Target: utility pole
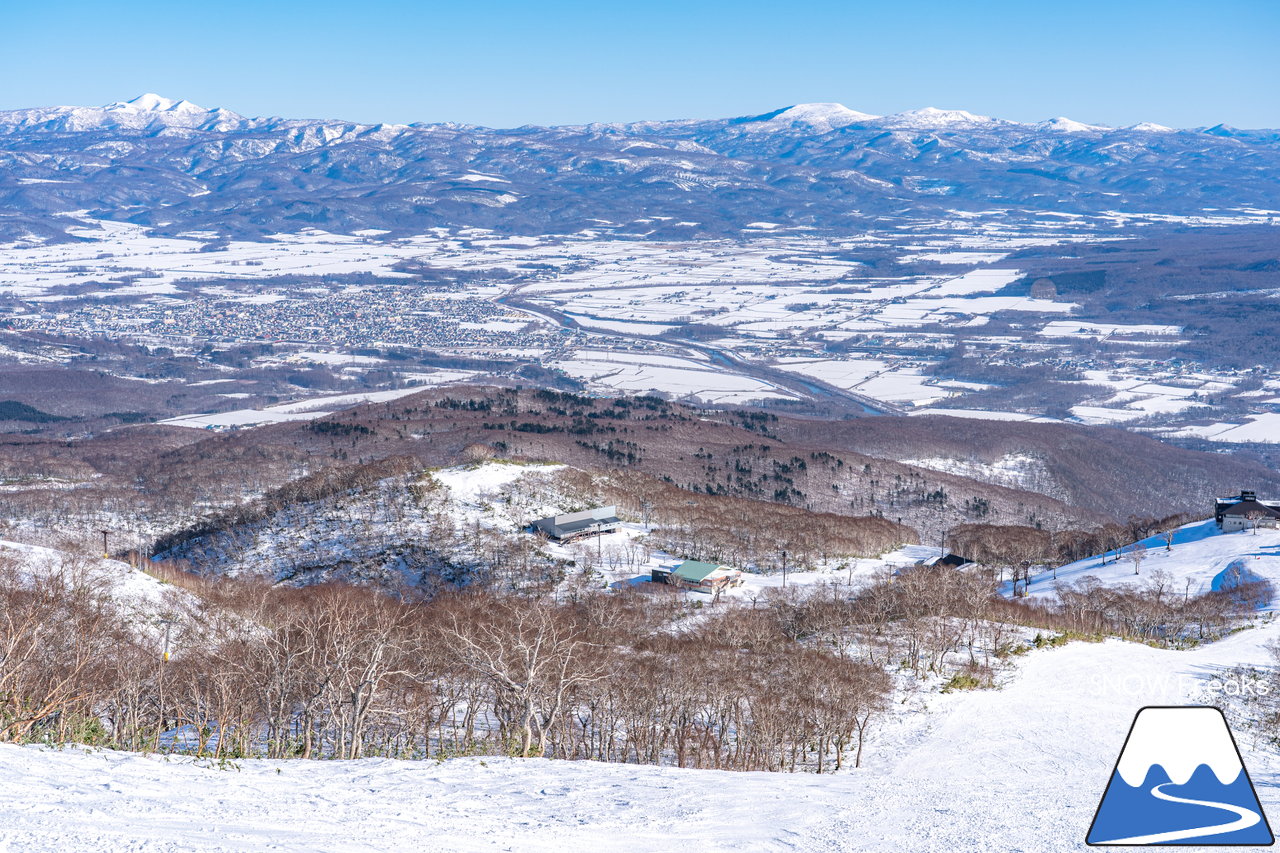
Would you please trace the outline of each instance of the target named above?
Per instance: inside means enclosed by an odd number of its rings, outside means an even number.
[[[787,552],[784,548],[781,553],[782,559],[782,587],[786,589],[787,577]]]
[[[100,532],[102,536],[103,546],[102,545],[103,557],[105,559],[109,559],[108,538],[109,530],[103,528]]]
[[[163,645],[162,662],[168,663],[170,657],[170,651],[171,629],[173,625],[177,624],[176,621],[169,619],[161,619],[160,624],[164,626],[164,636]]]
[[[167,663],[170,658],[170,647],[171,627],[177,622],[167,618],[158,619],[158,624],[164,625],[163,651],[157,678],[159,692],[158,699],[160,720],[158,729],[155,734],[155,741],[158,746],[163,732],[169,724],[169,718],[166,712],[166,701]]]

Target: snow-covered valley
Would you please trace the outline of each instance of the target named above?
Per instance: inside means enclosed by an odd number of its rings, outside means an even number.
[[[1063,118],[1027,123],[933,107],[877,116],[832,103],[802,104],[731,118],[496,129],[454,124],[402,125],[256,117],[148,94],[103,106],[0,110],[0,137],[17,150],[0,185],[18,214],[0,223],[0,366],[73,362],[87,345],[120,376],[198,386],[229,366],[256,380],[219,398],[164,394],[145,414],[184,426],[227,429],[302,417],[279,407],[281,396],[339,397],[471,379],[519,377],[598,393],[657,392],[710,405],[807,405],[1120,425],[1184,441],[1274,444],[1276,366],[1267,354],[1239,364],[1220,342],[1238,331],[1236,319],[1264,313],[1275,291],[1275,133],[1218,126],[1179,130],[1145,122],[1112,128]],[[319,372],[356,351],[368,361],[298,383],[260,371],[296,360]],[[100,335],[168,353],[164,368],[99,344]],[[408,370],[424,359],[467,362],[464,369]],[[79,341],[69,348],[29,337],[43,332]],[[361,164],[348,170],[328,170],[331,158]],[[309,217],[289,213],[296,204],[316,206]],[[1042,368],[1022,377],[1000,365]],[[292,186],[283,195],[250,188]]]
[[[135,224],[74,219],[74,242],[0,241],[0,314],[17,337],[0,337],[0,365],[73,364],[79,349],[33,343],[26,334],[44,331],[83,341],[106,334],[182,359],[162,373],[189,391],[217,381],[243,386],[183,407],[170,397],[156,414],[162,422],[198,428],[232,429],[306,418],[359,398],[384,399],[421,387],[512,378],[552,380],[596,394],[653,393],[708,405],[823,404],[851,409],[1097,425],[1120,424],[1176,439],[1255,444],[1273,443],[1277,380],[1265,363],[1254,369],[1181,357],[1205,333],[1190,325],[1184,300],[1221,303],[1220,294],[1184,294],[1117,321],[1046,259],[1024,264],[1022,255],[1070,258],[1137,242],[1135,228],[1164,220],[1066,219],[1011,225],[1000,214],[951,212],[844,237],[818,236],[793,227],[748,231],[742,239],[637,241],[590,229],[570,235],[511,236],[482,228],[442,229],[397,237],[375,228],[344,234],[315,229],[223,242],[204,229],[163,237]],[[256,387],[243,377],[281,368],[327,371],[329,394],[306,393],[309,383]],[[245,355],[234,371],[201,349],[209,339]],[[150,371],[112,351],[114,373],[158,382]],[[1230,232],[1238,218],[1208,213],[1193,224]],[[1035,400],[1003,395],[999,389],[1035,379]],[[1247,277],[1249,298],[1266,299],[1268,281]],[[1035,364],[1045,375],[1020,377],[1008,367]],[[1261,225],[1274,217],[1263,211],[1241,221]],[[971,355],[958,361],[946,357],[957,348]],[[280,391],[302,399],[281,405]]]

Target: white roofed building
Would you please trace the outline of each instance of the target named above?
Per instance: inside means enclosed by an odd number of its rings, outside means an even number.
[[[611,505],[577,512],[558,515],[532,522],[531,527],[533,531],[553,540],[563,542],[587,536],[611,533],[617,530],[621,523],[616,511],[616,506]]]

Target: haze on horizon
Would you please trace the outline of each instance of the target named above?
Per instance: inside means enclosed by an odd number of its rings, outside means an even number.
[[[1172,126],[1280,127],[1280,57],[1269,42],[1280,27],[1280,5],[1268,0],[1205,2],[1143,0],[1122,4],[1088,0],[1054,9],[1001,0],[976,8],[929,0],[905,9],[891,3],[802,0],[783,9],[760,2],[684,4],[658,0],[643,10],[559,0],[533,6],[502,0],[481,5],[373,0],[356,16],[334,1],[261,3],[228,0],[213,18],[199,8],[138,0],[108,6],[66,0],[5,10],[9,47],[0,58],[0,109],[61,105],[100,105],[152,92],[245,114],[395,123],[454,121],[496,127],[752,115],[802,102],[839,102],[855,110],[884,115],[933,105],[1029,123],[1061,115],[1083,122],[1120,126],[1146,121]]]

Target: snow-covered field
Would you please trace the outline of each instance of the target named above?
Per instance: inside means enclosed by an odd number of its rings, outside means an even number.
[[[1218,423],[1203,427],[1189,427],[1174,434],[1180,436],[1205,438],[1217,442],[1244,443],[1273,443],[1280,442],[1280,413],[1272,412],[1245,418],[1242,423]]]
[[[661,389],[677,399],[688,399],[709,403],[735,403],[790,396],[764,381],[719,370],[710,364],[687,359],[631,353],[614,353],[595,351],[580,351],[572,358],[552,362],[552,366],[587,381],[591,387],[606,389],[611,392],[644,393],[653,389]]]
[[[1039,334],[1048,337],[1075,337],[1096,339],[1100,340],[1115,335],[1175,336],[1181,333],[1182,329],[1176,326],[1105,324],[1077,321],[1054,321],[1045,325]]]
[[[431,387],[463,381],[474,376],[474,371],[440,370],[430,374],[415,374],[422,384],[405,388],[319,397],[257,409],[242,409],[210,414],[201,414],[177,417],[159,422],[167,425],[216,430],[248,427],[299,420],[313,420],[328,416],[335,411],[366,403],[387,402],[417,393]]]
[[[567,373],[598,394],[663,392],[706,404],[746,404],[805,396],[799,385],[783,388],[752,371],[704,361],[706,353],[665,334],[691,323],[724,331],[721,338],[702,347],[730,351],[744,362],[783,368],[907,410],[919,410],[966,389],[928,374],[937,352],[998,314],[1026,331],[970,340],[1007,356],[1050,357],[1091,340],[1153,348],[1153,359],[1183,336],[1180,326],[1073,320],[1078,307],[1066,297],[1033,298],[1004,291],[1024,273],[1006,265],[1019,248],[1071,241],[1115,239],[1098,221],[1060,218],[1012,227],[982,220],[991,212],[902,225],[849,238],[820,238],[763,223],[745,240],[642,242],[612,238],[606,230],[514,239],[479,229],[439,230],[394,240],[375,230],[343,236],[313,229],[250,241],[218,242],[208,232],[161,238],[132,223],[86,221],[72,232],[85,242],[0,246],[0,294],[26,300],[11,312],[18,326],[78,335],[132,336],[181,348],[214,333],[245,341],[278,340],[309,350],[315,363],[341,364],[342,350],[371,344],[422,347],[488,359],[517,353]],[[1249,400],[1254,415],[1217,419],[1203,411],[1212,397],[1235,396],[1237,377],[1206,375],[1136,357],[1119,357],[1085,373],[1087,383],[1113,389],[1072,406],[1069,419],[1088,424],[1124,424],[1219,442],[1273,442],[1277,416],[1261,397]],[[858,259],[869,250],[892,253],[906,263],[926,263],[901,275],[885,275]],[[210,421],[194,418],[183,425],[221,428],[287,420],[244,410]],[[329,279],[358,273],[403,283],[415,294],[407,297]],[[412,269],[465,272],[465,280],[442,287],[422,287]],[[842,353],[827,345],[860,335],[874,342]],[[140,297],[126,310],[114,308],[107,297]],[[279,276],[313,276],[302,285],[281,285]],[[471,172],[459,180],[494,181],[494,177]],[[673,364],[646,362],[649,354],[665,355]]]

